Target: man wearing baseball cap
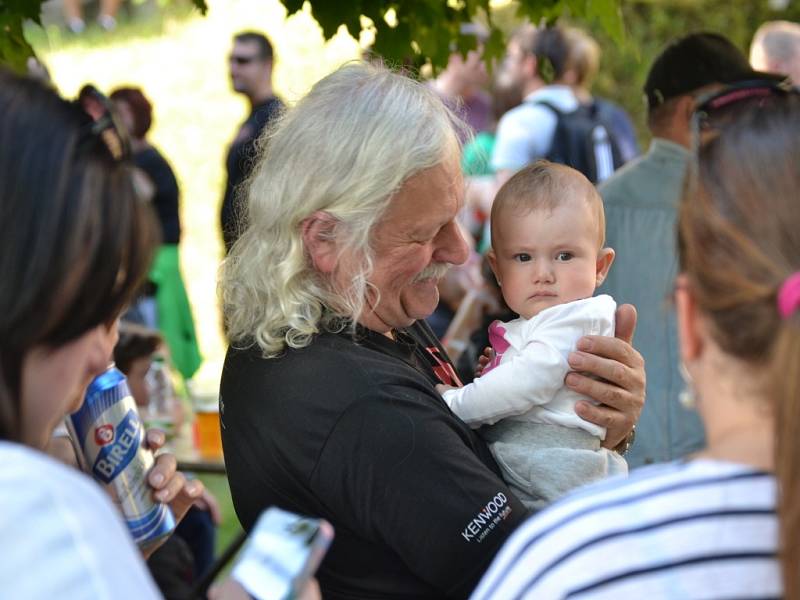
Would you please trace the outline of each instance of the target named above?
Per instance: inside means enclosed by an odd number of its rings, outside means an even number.
[[[610,294],[619,302],[635,304],[639,314],[636,344],[645,359],[647,367],[647,401],[637,426],[637,441],[625,457],[631,468],[679,458],[702,447],[704,442],[703,429],[695,411],[682,406],[677,400],[685,385],[679,374],[675,315],[665,300],[670,296],[677,266],[675,239],[676,210],[692,143],[692,117],[698,98],[728,84],[761,79],[775,81],[775,76],[753,70],[742,52],[723,36],[713,33],[694,33],[671,42],[655,60],[648,74],[644,87],[648,110],[648,126],[654,137],[646,154],[623,167],[598,188],[604,200],[607,224],[607,244],[616,250],[616,263],[599,292]]]

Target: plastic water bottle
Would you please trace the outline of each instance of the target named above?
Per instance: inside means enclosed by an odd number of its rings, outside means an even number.
[[[151,364],[145,376],[145,382],[148,390],[149,402],[144,417],[148,428],[153,427],[161,429],[170,437],[175,434],[175,425],[176,399],[168,368],[163,356],[157,355],[152,358]]]

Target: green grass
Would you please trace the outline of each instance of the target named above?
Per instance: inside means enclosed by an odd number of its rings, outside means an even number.
[[[224,158],[228,144],[247,112],[246,102],[231,91],[227,71],[227,60],[233,34],[246,28],[264,31],[273,41],[277,58],[273,80],[277,93],[291,103],[304,94],[314,82],[344,62],[359,55],[358,43],[344,33],[325,43],[318,25],[306,11],[288,17],[278,0],[213,0],[206,18],[179,3],[142,18],[120,18],[118,29],[110,35],[91,23],[84,34],[76,37],[54,26],[30,28],[28,33],[37,54],[49,69],[55,85],[64,96],[73,98],[84,83],[91,82],[106,93],[118,85],[139,85],[154,105],[154,124],[149,137],[173,164],[182,192],[181,218],[184,232],[181,244],[181,265],[193,310],[204,363],[194,379],[195,391],[201,396],[216,396],[225,348],[220,330],[215,281],[223,249],[218,231],[218,211],[224,183]],[[217,551],[227,546],[240,530],[225,477],[202,476],[202,480],[217,497],[222,509],[223,522],[218,533]]]

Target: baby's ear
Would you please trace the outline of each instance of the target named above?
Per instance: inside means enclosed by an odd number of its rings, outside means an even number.
[[[598,253],[596,264],[596,287],[599,287],[604,281],[613,262],[616,254],[612,248],[602,248]]]
[[[495,253],[493,249],[489,249],[486,255],[491,269],[499,286],[503,286],[502,285],[498,272],[497,263],[497,258]]]

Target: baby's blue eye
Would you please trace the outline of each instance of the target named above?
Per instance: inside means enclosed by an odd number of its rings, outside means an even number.
[[[568,261],[572,259],[573,258],[573,254],[569,252],[559,252],[556,256],[556,260],[561,261]]]
[[[531,260],[531,256],[529,254],[525,253],[522,253],[514,255],[514,260],[515,260],[519,262],[528,262]]]

